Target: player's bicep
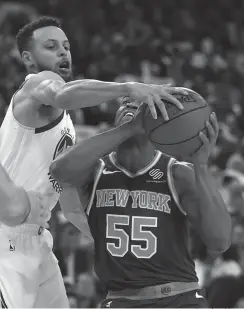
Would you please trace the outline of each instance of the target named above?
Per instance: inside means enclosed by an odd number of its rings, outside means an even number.
[[[65,188],[60,197],[59,201],[61,209],[64,215],[69,222],[70,222],[79,230],[91,240],[92,238],[88,223],[86,213],[85,215],[85,210],[88,204],[88,199],[84,197],[84,191],[82,195],[79,189],[80,188],[70,187],[69,188]]]
[[[80,189],[81,188],[73,187],[65,187],[62,192],[60,196],[59,201],[61,208],[64,214],[70,213],[74,213],[78,212],[83,209],[85,210],[88,204],[89,200],[88,195],[88,191],[87,193],[85,189],[82,193]]]
[[[89,204],[91,197],[94,184],[98,173],[101,168],[101,164],[100,162],[94,166],[90,169],[87,170],[82,176],[82,181],[78,184],[77,182],[75,186],[69,185],[65,186],[59,200],[62,210],[65,213],[75,212],[81,208],[85,210],[86,210]],[[68,205],[72,205],[73,206],[68,206]]]
[[[195,180],[195,174],[193,166],[181,162],[177,162],[173,167],[174,182],[180,206],[187,216],[189,220],[194,226],[198,224],[199,218],[199,206],[198,208],[199,199],[196,185]]]
[[[47,71],[43,71],[30,77],[24,85],[22,90],[26,95],[30,99],[38,104],[49,105],[55,107],[56,103],[55,98],[59,90],[65,85],[65,81],[57,74],[53,72]]]

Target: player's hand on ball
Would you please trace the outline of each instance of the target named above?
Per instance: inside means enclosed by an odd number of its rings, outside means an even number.
[[[157,115],[156,106],[158,107],[163,117],[167,121],[169,119],[165,105],[164,100],[175,105],[178,109],[182,110],[183,106],[181,102],[173,96],[176,94],[188,95],[188,91],[183,88],[158,85],[145,84],[134,82],[129,82],[125,84],[127,84],[128,88],[128,95],[133,99],[147,104],[151,112],[153,118],[157,120]]]
[[[202,132],[199,133],[199,138],[201,139],[202,145],[200,149],[192,156],[192,163],[195,165],[207,165],[209,157],[213,150],[216,144],[217,139],[219,131],[219,126],[217,118],[215,113],[211,113],[209,121],[207,121],[205,127],[207,131],[206,135]]]

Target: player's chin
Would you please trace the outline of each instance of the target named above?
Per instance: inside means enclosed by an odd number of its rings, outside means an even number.
[[[60,76],[67,82],[71,81],[73,78],[72,79],[73,73],[72,75],[72,70],[68,69],[58,69],[56,73]]]

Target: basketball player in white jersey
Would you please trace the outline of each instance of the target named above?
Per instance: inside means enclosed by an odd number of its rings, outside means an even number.
[[[143,101],[148,104],[154,117],[156,117],[156,104],[167,120],[167,114],[164,104],[161,99],[171,102],[179,108],[183,108],[181,104],[172,94],[187,92],[181,89],[136,83],[125,83],[121,84],[91,80],[82,80],[72,81],[72,65],[69,42],[58,21],[49,17],[43,17],[38,20],[25,26],[17,35],[17,44],[23,60],[29,74],[19,90],[14,94],[0,130],[0,197],[1,201],[0,214],[0,294],[2,307],[50,307],[68,307],[68,302],[58,263],[52,252],[52,236],[45,228],[45,224],[49,220],[51,211],[56,204],[63,189],[55,180],[49,172],[49,167],[52,161],[69,146],[75,143],[75,132],[71,119],[65,110],[93,106],[121,96],[128,96],[135,100]],[[71,222],[78,226],[79,217],[77,213]]]

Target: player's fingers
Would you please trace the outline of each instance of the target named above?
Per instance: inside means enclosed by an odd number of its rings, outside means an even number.
[[[160,98],[160,96],[155,94],[154,96],[153,94],[153,99],[155,103],[159,109],[164,119],[167,121],[169,120],[169,117],[164,103]]]
[[[153,118],[153,119],[157,119],[157,112],[154,104],[153,97],[150,95],[149,94],[147,100],[146,104],[147,103]]]
[[[172,95],[168,93],[164,90],[162,88],[161,93],[161,97],[163,100],[167,100],[168,102],[173,104],[176,105],[177,108],[181,110],[183,110],[184,107],[183,106],[181,102],[176,98]]]
[[[213,127],[209,121],[206,121],[206,125],[208,140],[209,138],[209,143],[212,144],[214,143],[216,139],[216,135]]]
[[[187,95],[189,94],[188,90],[182,87],[168,87],[167,91],[169,92],[167,93],[174,94],[178,94]]]
[[[202,132],[199,133],[199,138],[201,139],[203,146],[208,147],[209,143],[209,141],[206,135]]]
[[[213,112],[212,114],[211,112],[210,119],[211,123],[214,129],[214,130],[217,138],[219,131],[219,126],[216,114]]]

